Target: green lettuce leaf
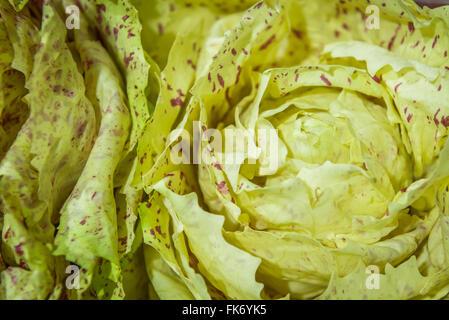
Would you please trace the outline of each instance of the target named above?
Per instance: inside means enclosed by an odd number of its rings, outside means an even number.
[[[120,270],[118,243],[116,204],[114,194],[113,174],[122,156],[128,136],[130,117],[124,92],[124,86],[120,74],[106,50],[101,46],[99,41],[90,40],[86,28],[79,31],[76,35],[76,46],[85,67],[86,77],[86,84],[89,88],[90,101],[96,101],[96,107],[101,111],[101,122],[97,136],[84,168],[73,191],[61,211],[61,218],[55,243],[57,246],[56,255],[64,255],[68,260],[73,262],[87,270],[86,281],[80,291],[86,290],[90,283],[90,277],[95,273],[92,281],[97,297],[123,296],[121,284],[118,284],[117,290],[107,295],[102,280],[104,274],[110,277],[112,281],[118,281]],[[106,270],[100,275],[99,267],[109,270],[109,275]],[[97,170],[100,165],[102,170]]]

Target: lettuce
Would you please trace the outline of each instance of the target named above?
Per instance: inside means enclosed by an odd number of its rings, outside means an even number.
[[[422,8],[410,0],[377,1],[236,0],[212,2],[196,0],[77,0],[25,1],[0,0],[0,299],[159,299],[202,300],[245,299],[448,299],[449,291],[449,24],[448,7]],[[79,28],[70,28],[66,19],[79,20]]]
[[[167,298],[169,289],[176,296],[187,298],[198,297],[179,267],[177,255],[167,251],[179,237],[179,231],[170,231],[170,225],[179,225],[188,243],[197,273],[228,299],[288,298],[301,299],[439,299],[447,295],[449,287],[446,238],[448,233],[441,227],[446,214],[435,194],[446,188],[448,180],[447,77],[447,17],[442,9],[421,9],[410,1],[371,2],[380,8],[380,31],[366,28],[363,2],[335,2],[325,5],[319,1],[258,2],[240,15],[240,20],[217,38],[215,31],[232,20],[225,16],[217,20],[203,43],[207,51],[200,57],[193,83],[190,74],[181,85],[179,79],[166,76],[162,82],[156,110],[139,144],[140,164],[134,179],[135,186],[143,188],[150,198],[140,209],[145,243],[156,249],[150,255],[157,271],[148,271],[161,298]],[[178,58],[177,40],[190,30],[183,26],[173,39],[162,33],[150,48],[160,48],[171,43],[171,49],[165,59],[160,49],[154,58],[166,65],[165,73],[185,67],[187,61],[197,61],[193,58]],[[169,34],[182,20],[172,21],[177,9],[167,12],[161,3],[160,24]],[[373,266],[379,273],[379,290],[372,290],[366,285],[367,273]],[[164,94],[190,87],[179,103],[171,106]],[[222,235],[235,251],[230,257],[218,242]],[[266,144],[261,130],[273,130],[272,142]],[[226,132],[234,133],[246,148],[240,149]],[[200,147],[184,150],[196,137]],[[177,152],[191,161],[173,161]],[[142,32],[155,32],[155,26],[152,21]],[[228,268],[235,268],[234,277],[225,276]],[[172,112],[179,118],[177,123],[169,123]],[[226,262],[211,265],[210,260],[220,261],[225,258]],[[200,41],[192,36],[182,42]],[[191,164],[195,156],[204,161]],[[215,127],[221,135],[210,134]],[[165,131],[158,138],[157,128]],[[249,253],[253,259],[243,258]]]
[[[132,119],[132,128],[127,148],[132,150],[141,134],[143,127],[149,116],[149,108],[147,99],[145,94],[148,80],[150,65],[146,59],[141,43],[140,35],[141,27],[137,17],[138,13],[134,7],[126,1],[119,1],[115,3],[112,1],[88,1],[82,0],[78,2],[90,23],[94,25],[100,33],[107,49],[116,63],[119,70],[124,76],[126,85],[126,92],[129,102],[130,112]]]

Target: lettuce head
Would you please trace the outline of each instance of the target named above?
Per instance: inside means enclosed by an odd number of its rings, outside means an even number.
[[[421,7],[411,0],[372,1],[302,0],[225,1],[143,0],[75,0],[27,1],[0,0],[0,299],[448,299],[449,286],[449,6]]]

